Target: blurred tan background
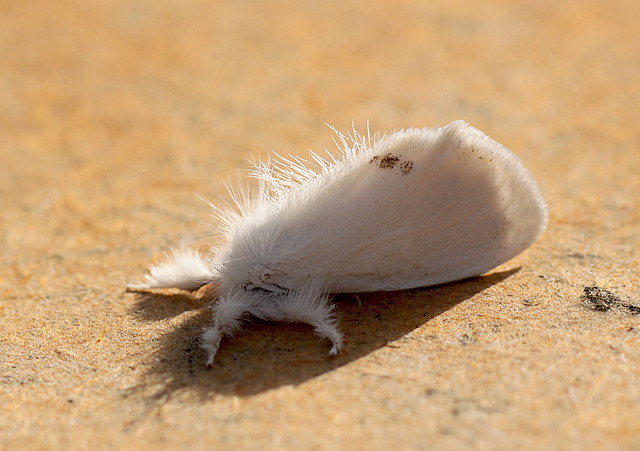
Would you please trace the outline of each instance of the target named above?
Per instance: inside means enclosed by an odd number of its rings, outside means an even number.
[[[0,449],[21,449],[623,449],[640,449],[640,319],[638,315],[640,195],[640,88],[640,5],[630,1],[309,1],[182,2],[169,0],[47,1],[0,1]],[[227,197],[225,183],[242,181],[250,158],[270,152],[305,156],[309,150],[335,149],[327,123],[341,130],[371,126],[373,131],[446,124],[462,118],[515,151],[537,178],[551,208],[549,229],[530,250],[485,276],[439,287],[362,296],[362,307],[350,296],[337,297],[347,351],[333,360],[307,326],[253,322],[231,342],[224,342],[214,369],[206,370],[198,336],[209,318],[206,289],[191,295],[173,291],[144,296],[124,292],[124,286],[142,276],[147,264],[186,239],[204,247],[210,232],[208,208],[194,193],[215,201]],[[580,299],[586,286],[597,286],[613,295],[603,308]]]

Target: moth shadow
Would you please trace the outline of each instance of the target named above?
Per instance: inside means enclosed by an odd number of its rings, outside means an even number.
[[[168,290],[163,293],[154,293],[142,291],[138,292],[136,302],[133,307],[129,309],[129,314],[141,320],[146,321],[153,322],[175,317],[187,312],[203,308],[207,304],[206,297],[201,294],[186,293],[182,291],[172,290]]]
[[[336,296],[336,310],[345,345],[344,350],[336,357],[327,356],[330,344],[319,339],[311,327],[303,324],[275,323],[251,320],[233,338],[224,338],[212,368],[205,368],[206,357],[200,346],[201,331],[210,321],[209,309],[203,308],[210,297],[208,293],[188,293],[168,296],[173,306],[166,307],[167,296],[156,294],[144,294],[131,311],[142,318],[151,321],[161,320],[171,313],[183,313],[184,321],[159,340],[159,347],[148,369],[149,375],[165,382],[161,393],[155,396],[164,398],[177,391],[186,391],[204,401],[219,393],[247,397],[286,385],[297,385],[359,359],[404,336],[455,306],[518,272],[520,267],[438,286],[394,292],[363,293],[358,295],[342,294]]]

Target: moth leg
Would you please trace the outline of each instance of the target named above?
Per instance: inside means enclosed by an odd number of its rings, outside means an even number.
[[[212,306],[213,316],[211,326],[205,329],[202,338],[203,341],[201,346],[207,353],[207,367],[211,367],[215,356],[219,348],[221,340],[223,336],[230,336],[239,329],[243,320],[252,311],[252,305],[250,297],[241,292],[228,296],[221,297],[218,303]]]
[[[152,265],[149,270],[150,274],[145,275],[146,282],[127,284],[127,288],[133,290],[138,290],[154,288],[171,288],[173,287],[185,290],[195,290],[215,280],[215,275],[210,266],[209,261],[198,252],[194,250],[185,247],[178,250],[174,250],[173,254],[164,262]]]
[[[314,331],[320,336],[331,341],[332,347],[329,352],[330,355],[337,355],[342,347],[342,336],[337,327],[337,323],[333,311],[333,307],[329,302],[329,296],[309,286],[308,290],[293,292],[281,297],[278,303],[278,307],[284,316],[284,321],[299,322],[303,322],[309,324],[314,327]]]

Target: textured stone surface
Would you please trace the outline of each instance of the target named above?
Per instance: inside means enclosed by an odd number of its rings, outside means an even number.
[[[473,4],[458,1],[214,2],[141,1],[79,2],[0,2],[0,449],[224,449],[232,447],[258,449],[467,449],[640,447],[640,317],[631,306],[640,306],[640,126],[638,3],[626,1],[492,1]],[[216,367],[207,371],[198,344],[201,327],[207,323],[206,290],[190,295],[172,291],[146,297],[124,292],[124,283],[138,279],[148,263],[184,239],[195,237],[198,245],[206,245],[208,209],[193,193],[216,201],[227,180],[239,181],[250,157],[270,150],[297,155],[334,148],[326,122],[340,130],[365,129],[367,118],[373,130],[442,125],[463,118],[512,149],[536,175],[551,208],[548,231],[530,250],[484,277],[433,288],[363,295],[361,309],[353,297],[340,296],[338,312],[347,344],[345,353],[332,360],[307,326],[255,322],[221,350]],[[615,299],[604,309],[584,300],[584,287],[606,289]]]

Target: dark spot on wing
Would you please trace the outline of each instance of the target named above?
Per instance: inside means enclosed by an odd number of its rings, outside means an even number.
[[[413,168],[414,162],[409,160],[401,163],[400,167],[401,169],[401,173],[404,175],[408,175],[411,171]]]
[[[399,165],[400,173],[403,175],[408,175],[412,170],[414,165],[414,161],[409,160],[401,161],[401,155],[395,155],[391,153],[388,153],[384,155],[376,155],[371,158],[370,163],[376,163],[379,168],[386,169],[392,169],[398,165]]]
[[[378,167],[385,169],[390,169],[394,167],[400,160],[399,156],[396,156],[391,153],[387,153],[386,155],[382,156],[377,155],[373,157],[370,161],[370,163],[377,162]]]

